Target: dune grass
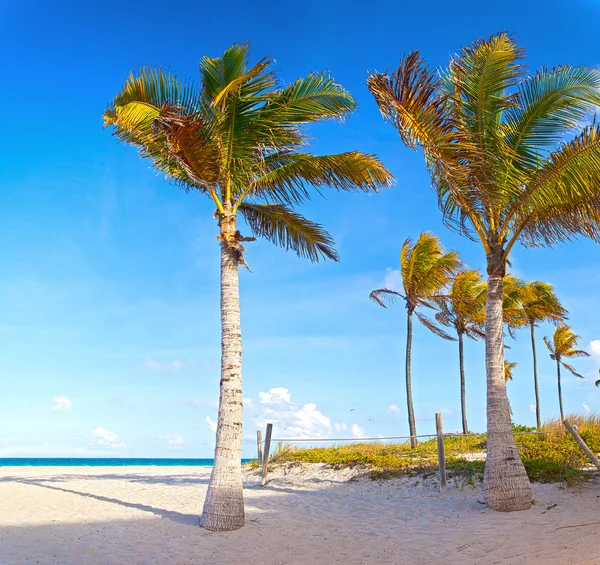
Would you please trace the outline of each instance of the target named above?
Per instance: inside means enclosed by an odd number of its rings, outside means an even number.
[[[433,438],[419,444],[416,449],[412,449],[409,443],[351,443],[326,447],[299,448],[280,444],[270,460],[274,463],[322,463],[341,467],[366,465],[374,478],[390,478],[394,476],[422,474],[437,471],[437,441]],[[514,426],[516,442],[530,479],[537,482],[564,482],[569,484],[575,480],[586,476],[585,468],[590,464],[585,454],[568,433],[554,433],[565,428],[558,420],[544,422],[543,433],[533,434],[534,429],[523,426]],[[447,435],[444,440],[447,470],[450,477],[462,478],[471,481],[484,472],[484,462],[481,458],[486,449],[486,434],[476,434],[468,436]],[[594,453],[600,453],[600,415],[568,415],[569,422],[578,426],[580,435]]]

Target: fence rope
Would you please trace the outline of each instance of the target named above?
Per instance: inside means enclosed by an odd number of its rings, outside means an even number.
[[[290,443],[303,442],[314,442],[355,441],[378,441],[403,439],[408,440],[412,437],[421,438],[435,438],[437,434],[421,434],[414,436],[397,436],[383,437],[361,438],[272,438],[271,442],[286,442]],[[443,438],[467,438],[484,437],[486,433],[463,434],[451,433],[444,433]],[[535,431],[531,432],[514,432],[514,435],[543,435],[555,433],[565,433],[568,431],[558,429],[539,432]],[[263,439],[261,446],[265,443]]]

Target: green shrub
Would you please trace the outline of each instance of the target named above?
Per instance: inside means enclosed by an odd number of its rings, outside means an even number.
[[[363,465],[369,468],[373,477],[381,478],[437,471],[437,439],[433,438],[419,444],[417,448],[412,449],[409,443],[357,443],[327,447],[295,448],[289,445],[280,446],[270,460],[274,463],[283,463],[291,461],[306,463],[323,463],[338,467]],[[530,480],[538,482],[565,482],[569,485],[573,480],[586,476],[583,467],[589,464],[589,459],[557,420],[545,422],[541,434],[524,433],[536,430],[530,427],[513,424],[517,446]],[[447,471],[450,477],[460,478],[471,484],[482,475],[485,462],[478,460],[466,460],[464,455],[486,452],[486,434],[465,436],[459,435],[447,435],[444,439]],[[569,421],[578,426],[580,435],[594,453],[600,453],[600,416],[594,414],[586,416],[568,415]]]

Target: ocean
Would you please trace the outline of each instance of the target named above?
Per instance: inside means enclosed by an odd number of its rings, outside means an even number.
[[[112,467],[135,466],[193,466],[206,467],[214,465],[214,459],[194,459],[172,458],[25,458],[17,457],[15,458],[0,458],[0,467],[7,466],[63,466],[68,467],[91,466],[107,466]],[[248,463],[251,459],[243,459],[241,463]]]

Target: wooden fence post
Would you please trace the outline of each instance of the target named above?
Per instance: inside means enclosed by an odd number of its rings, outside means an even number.
[[[447,489],[446,477],[445,460],[444,444],[442,420],[442,413],[435,413],[436,420],[436,424],[437,444],[439,468],[440,483],[441,493],[445,493]]]
[[[266,480],[268,468],[268,465],[270,448],[272,432],[272,424],[268,422],[266,429],[266,434],[264,446],[263,458],[262,479],[261,485],[263,488],[266,484]]]
[[[262,432],[261,430],[257,430],[257,453],[259,465],[262,464],[262,458],[263,460],[262,453]]]
[[[600,470],[600,460],[596,457],[583,440],[579,435],[575,429],[566,418],[563,423],[569,432],[585,452],[594,465]]]

